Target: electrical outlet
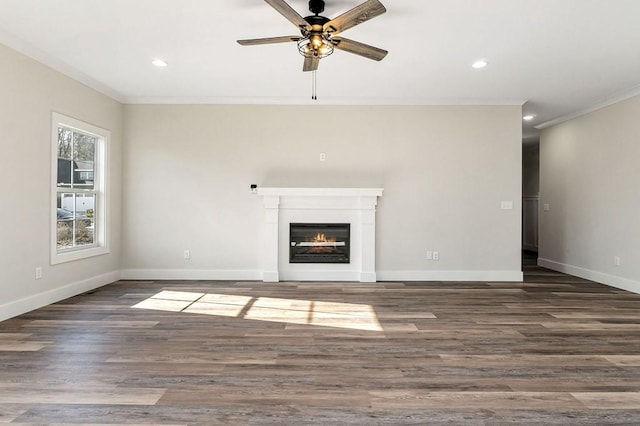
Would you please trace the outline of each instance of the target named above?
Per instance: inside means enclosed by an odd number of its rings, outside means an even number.
[[[35,270],[35,279],[41,279],[42,277],[42,267],[36,267]]]
[[[439,253],[438,251],[434,251],[433,254],[433,259],[434,261],[438,261],[439,259]]]
[[[426,258],[428,260],[433,260],[433,252],[431,251],[427,251]]]
[[[320,161],[326,161],[326,153],[320,153]]]
[[[184,250],[184,258],[185,260],[189,260],[191,257],[190,250]]]
[[[547,212],[550,211],[550,205],[548,203],[544,203],[546,204],[543,204],[543,211]]]

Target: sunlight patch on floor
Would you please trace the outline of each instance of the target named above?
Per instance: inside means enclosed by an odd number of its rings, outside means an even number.
[[[177,312],[182,312],[218,316],[242,318],[252,320],[288,323],[372,331],[384,331],[372,305],[264,297],[257,297],[208,293],[169,291],[162,291],[132,306],[132,308]]]

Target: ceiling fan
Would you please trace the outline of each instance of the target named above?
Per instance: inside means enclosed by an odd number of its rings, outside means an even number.
[[[257,45],[290,42],[297,42],[299,51],[304,57],[303,72],[314,71],[318,69],[320,59],[330,55],[335,48],[373,60],[380,61],[387,55],[387,51],[367,44],[336,36],[340,33],[386,12],[386,8],[377,0],[368,0],[335,18],[331,19],[320,15],[324,10],[325,4],[324,0],[309,0],[309,10],[313,14],[304,18],[283,0],[264,0],[271,6],[300,30],[301,35],[272,37],[266,38],[238,40],[239,45]]]

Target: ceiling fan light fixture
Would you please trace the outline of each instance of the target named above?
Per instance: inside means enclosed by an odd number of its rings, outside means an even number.
[[[327,36],[318,34],[314,34],[306,37],[302,38],[297,42],[299,51],[302,56],[309,58],[323,58],[332,54],[334,50],[334,46],[330,39]]]

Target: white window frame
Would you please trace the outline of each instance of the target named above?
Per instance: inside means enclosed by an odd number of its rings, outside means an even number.
[[[111,132],[101,128],[59,113],[52,112],[51,165],[51,208],[50,217],[51,222],[50,249],[52,265],[78,260],[109,253],[108,235],[109,223],[109,195],[107,187],[108,178],[107,173]],[[95,194],[94,219],[94,244],[85,246],[61,249],[57,248],[57,196],[62,190],[58,188],[58,127],[63,127],[78,131],[78,132],[96,137],[94,172],[94,190]]]

